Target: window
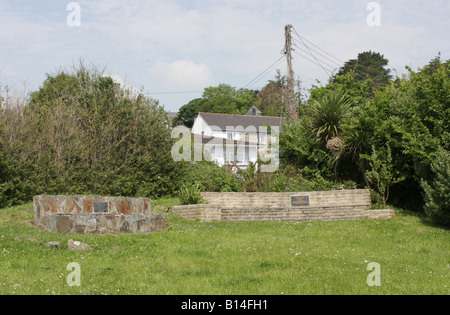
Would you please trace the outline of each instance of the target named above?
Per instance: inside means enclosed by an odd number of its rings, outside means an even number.
[[[258,143],[263,144],[267,144],[267,134],[265,133],[259,133],[258,136]]]

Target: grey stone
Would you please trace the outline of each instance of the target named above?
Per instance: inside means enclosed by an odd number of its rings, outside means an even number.
[[[60,243],[56,241],[51,241],[53,242],[48,242],[44,245],[46,245],[46,247],[51,248],[58,248],[60,247]]]
[[[78,241],[75,241],[71,239],[68,242],[68,248],[71,250],[75,251],[79,251],[92,250],[93,248],[92,246]]]
[[[56,218],[56,229],[58,233],[69,233],[72,231],[73,227],[73,222],[71,217],[64,215],[60,216],[59,214]]]
[[[129,223],[125,221],[121,226],[120,228],[120,232],[125,233],[130,233],[130,227]]]

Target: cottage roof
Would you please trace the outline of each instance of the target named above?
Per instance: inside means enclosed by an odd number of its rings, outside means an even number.
[[[220,128],[224,130],[231,126],[242,126],[244,129],[250,126],[254,127],[258,130],[262,126],[279,127],[280,132],[283,126],[281,125],[285,122],[285,118],[279,117],[256,116],[238,115],[225,114],[209,113],[205,113],[201,112],[199,114],[205,121],[209,126],[215,126]]]

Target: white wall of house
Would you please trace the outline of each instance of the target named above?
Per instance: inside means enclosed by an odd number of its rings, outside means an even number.
[[[232,147],[228,148],[226,146],[214,145],[210,146],[206,145],[206,150],[207,150],[212,161],[213,161],[220,166],[231,164],[233,162],[240,166],[247,166],[251,162],[256,163],[258,155],[258,149],[256,145],[238,145],[237,148]]]
[[[192,126],[191,132],[194,134],[203,134],[204,130],[209,126],[206,122],[201,115],[198,115],[196,119],[194,121],[193,128]]]
[[[204,147],[213,162],[221,166],[229,164],[230,161],[234,161],[238,166],[246,166],[251,162],[256,163],[258,158],[258,154],[262,154],[267,153],[268,139],[270,136],[273,144],[276,138],[265,133],[261,130],[245,129],[241,126],[231,126],[226,131],[218,127],[209,125],[200,114],[195,120],[191,132],[196,135],[201,135],[204,137],[227,139],[238,141],[242,141],[236,148],[227,150],[226,146],[211,144]],[[278,161],[278,149],[272,147],[270,149]],[[260,145],[245,145],[245,141],[253,143],[257,143]]]

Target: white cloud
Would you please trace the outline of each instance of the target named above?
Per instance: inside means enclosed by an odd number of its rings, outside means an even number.
[[[80,59],[92,61],[95,65],[107,67],[107,71],[128,78],[132,86],[143,86],[147,92],[202,90],[209,85],[227,83],[239,88],[250,82],[278,59],[284,44],[284,26],[291,23],[301,35],[326,51],[344,61],[356,57],[358,53],[369,50],[380,52],[391,61],[390,66],[401,70],[406,65],[419,66],[424,65],[440,51],[446,60],[450,55],[448,38],[450,1],[446,0],[375,0],[381,4],[381,27],[370,28],[367,24],[367,1],[353,0],[336,1],[332,0],[315,1],[299,0],[129,0],[79,0],[81,7],[81,27],[70,28],[66,25],[67,3],[61,4],[51,0],[43,3],[8,0],[0,0],[0,68],[4,75],[28,78],[37,85],[41,84],[45,73]],[[297,73],[312,79],[304,83],[310,83],[317,78],[324,82],[327,77],[322,69],[294,53]],[[173,110],[187,103],[194,95],[160,95],[156,98]],[[273,71],[260,80],[253,88],[262,87],[266,81],[273,78]],[[286,66],[283,62],[279,67],[285,74]]]
[[[159,79],[162,87],[171,91],[179,91],[200,90],[209,85],[213,84],[213,80],[211,71],[207,65],[203,63],[198,64],[190,60],[178,60],[170,63],[158,61],[151,70],[151,74],[155,79]]]
[[[105,75],[112,78],[115,83],[119,84],[121,88],[129,92],[130,94],[135,96],[139,94],[140,91],[141,90],[133,86],[128,82],[126,80],[122,79],[120,75],[116,74],[108,74],[110,75]]]

